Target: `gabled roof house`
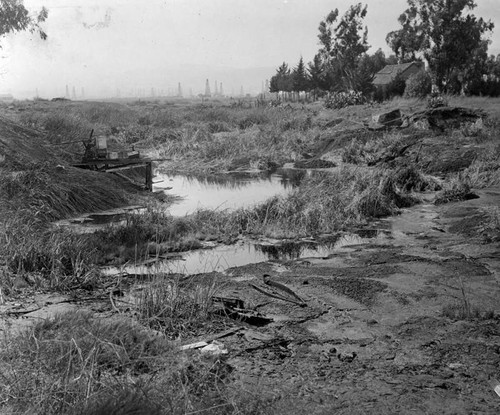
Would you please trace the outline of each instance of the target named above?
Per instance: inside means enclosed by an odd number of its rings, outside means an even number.
[[[424,62],[414,61],[415,62],[401,64],[391,65],[387,65],[376,74],[373,81],[373,85],[382,87],[387,85],[396,78],[396,77],[399,72],[405,81],[410,75],[411,75],[425,69],[425,65]]]

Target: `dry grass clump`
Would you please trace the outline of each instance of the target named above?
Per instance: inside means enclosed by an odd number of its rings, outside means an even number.
[[[7,292],[11,290],[13,280],[17,277],[23,278],[28,284],[39,287],[47,287],[65,290],[75,288],[83,285],[96,284],[99,279],[99,273],[95,265],[99,256],[96,246],[90,243],[87,238],[62,230],[56,231],[47,229],[34,219],[22,214],[17,214],[5,219],[0,225],[0,257],[4,262],[7,273],[2,283]]]
[[[163,274],[152,278],[143,288],[140,293],[137,308],[138,318],[144,324],[165,334],[169,339],[176,339],[196,336],[200,330],[203,332],[214,331],[215,327],[212,312],[212,298],[220,288],[214,277],[206,277],[201,280],[173,278],[169,279]]]
[[[489,320],[495,318],[495,312],[492,310],[484,310],[479,307],[472,306],[467,302],[458,302],[458,301],[452,304],[449,304],[443,307],[442,312],[443,316],[455,321],[460,320]]]
[[[385,157],[392,155],[396,155],[400,153],[402,149],[408,145],[406,138],[400,133],[389,133],[383,135],[381,139],[378,135],[373,135],[373,139],[366,139],[366,136],[361,136],[352,140],[351,142],[342,149],[342,162],[347,163],[365,165],[371,165],[381,160]]]
[[[430,191],[441,190],[441,185],[434,177],[423,174],[415,165],[411,164],[407,166],[399,168],[394,174],[394,182],[397,187],[404,192],[420,192],[429,190]]]
[[[460,172],[459,176],[468,182],[472,188],[483,188],[500,184],[500,146],[496,143],[490,143],[472,163],[471,165]]]
[[[183,414],[200,410],[210,413],[234,413],[234,406],[229,399],[226,383],[231,369],[224,361],[192,351],[189,355],[178,352],[161,336],[155,336],[136,323],[126,319],[102,320],[94,317],[89,313],[75,311],[38,323],[34,327],[19,335],[4,337],[0,351],[0,400],[4,411],[12,413],[60,414],[64,413],[79,414],[102,413],[162,413]],[[137,401],[123,398],[125,392],[137,397]],[[139,412],[130,412],[134,408]]]
[[[462,177],[457,177],[459,178],[454,178],[444,184],[442,191],[438,193],[434,202],[436,205],[443,204],[451,202],[474,199],[478,197],[472,190],[471,186],[468,181],[463,179]]]

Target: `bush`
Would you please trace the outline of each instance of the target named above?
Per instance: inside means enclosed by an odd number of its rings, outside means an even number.
[[[424,98],[431,93],[432,81],[428,73],[423,70],[411,75],[406,82],[406,86],[404,92],[404,96],[407,98]]]
[[[436,108],[442,107],[446,107],[449,105],[447,99],[439,93],[435,92],[430,94],[432,95],[428,98],[427,107],[431,109]]]
[[[389,98],[391,98],[395,96],[401,96],[404,94],[406,86],[406,82],[404,78],[400,72],[398,72],[394,79],[388,84],[387,89],[387,94]]]
[[[325,108],[336,109],[340,109],[348,106],[355,105],[359,105],[364,103],[365,99],[361,92],[357,92],[352,90],[347,92],[334,92],[326,99],[325,104]]]

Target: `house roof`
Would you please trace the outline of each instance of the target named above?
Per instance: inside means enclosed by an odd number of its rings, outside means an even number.
[[[387,65],[382,69],[378,72],[377,72],[373,81],[373,84],[378,85],[384,85],[388,84],[395,78],[398,73],[402,73],[402,75],[406,71],[411,67],[415,65],[416,66],[423,69],[423,62],[414,62],[392,65]]]

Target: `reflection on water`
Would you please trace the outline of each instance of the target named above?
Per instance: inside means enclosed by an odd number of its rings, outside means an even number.
[[[287,260],[296,259],[300,257],[313,257],[320,258],[329,255],[332,251],[331,247],[323,245],[319,245],[290,243],[276,246],[274,245],[259,245],[248,243],[243,243],[238,245],[222,246],[218,246],[212,249],[200,250],[192,251],[182,254],[183,258],[159,262],[151,266],[128,267],[124,270],[129,273],[174,273],[193,274],[216,271],[221,272],[229,268],[273,260]]]
[[[193,274],[217,271],[221,272],[229,268],[273,260],[291,260],[301,258],[326,258],[344,247],[369,243],[373,238],[364,238],[354,234],[347,234],[331,240],[329,244],[319,244],[311,242],[282,242],[278,244],[266,244],[244,243],[227,246],[218,246],[212,249],[199,250],[181,253],[183,259],[177,259],[159,262],[151,266],[128,267],[124,270],[129,273],[172,273]],[[376,234],[370,232],[378,242],[385,240],[387,236],[385,232],[376,231]]]
[[[295,259],[306,256],[309,257],[327,257],[331,252],[332,244],[299,243],[295,242],[283,242],[277,245],[266,245],[256,244],[255,246],[256,250],[266,255],[268,260],[278,260],[289,259],[287,260]]]
[[[175,203],[169,210],[173,216],[183,216],[201,208],[208,209],[232,210],[251,206],[261,203],[274,196],[287,194],[290,190],[299,185],[303,178],[314,173],[312,171],[284,169],[280,169],[272,173],[268,172],[250,173],[233,173],[229,174],[197,177],[193,176],[179,175],[158,174],[156,180],[161,179],[154,185],[154,190],[161,190],[183,198],[179,202]]]

